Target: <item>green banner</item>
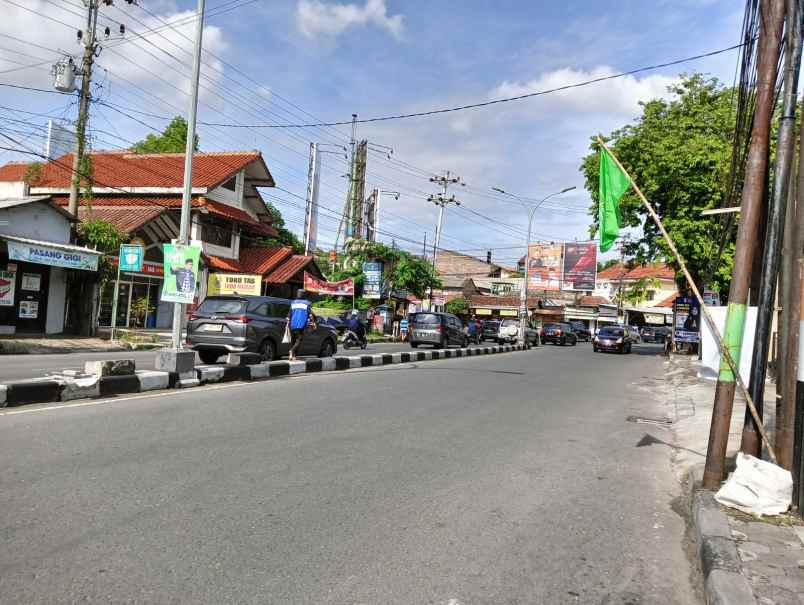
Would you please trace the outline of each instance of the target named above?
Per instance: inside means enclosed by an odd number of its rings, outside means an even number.
[[[164,264],[164,278],[161,299],[163,301],[187,304],[193,303],[196,292],[199,275],[199,260],[201,251],[199,247],[170,244],[163,244]]]

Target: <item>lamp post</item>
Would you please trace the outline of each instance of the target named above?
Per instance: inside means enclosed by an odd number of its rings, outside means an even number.
[[[539,206],[552,197],[565,193],[576,188],[575,185],[550,194],[543,198],[533,205],[528,205],[524,198],[506,191],[501,188],[496,187],[492,187],[492,190],[499,193],[513,198],[520,202],[528,211],[528,222],[525,261],[524,283],[520,291],[519,320],[520,318],[519,343],[525,345],[525,336],[527,316],[527,297],[529,277],[529,247],[531,239],[532,225],[535,213]]]

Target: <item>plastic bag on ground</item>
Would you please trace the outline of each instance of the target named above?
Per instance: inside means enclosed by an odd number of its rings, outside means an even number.
[[[721,504],[750,514],[765,515],[776,515],[786,512],[791,504],[793,484],[791,473],[776,465],[739,452],[737,457],[736,468],[715,496],[715,500]]]

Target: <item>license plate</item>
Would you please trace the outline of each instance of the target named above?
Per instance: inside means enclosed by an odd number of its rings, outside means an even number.
[[[224,326],[220,324],[203,324],[199,329],[199,331],[210,332],[222,332]]]

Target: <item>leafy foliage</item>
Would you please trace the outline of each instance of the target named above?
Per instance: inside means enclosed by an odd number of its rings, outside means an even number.
[[[660,283],[659,279],[646,277],[637,280],[628,286],[623,292],[623,302],[633,305],[638,305],[648,300],[648,294],[649,290],[655,290],[660,287]],[[616,302],[619,296],[615,296]]]
[[[607,139],[611,148],[654,206],[696,281],[700,283],[707,275],[710,264],[714,261],[722,237],[728,238],[719,265],[712,271],[712,283],[706,285],[722,290],[727,289],[731,274],[734,240],[733,233],[725,233],[719,223],[700,214],[702,210],[719,206],[723,199],[729,173],[734,116],[732,90],[723,87],[716,79],[695,74],[668,88],[676,96],[671,100],[653,100],[642,104],[642,114],[636,121],[613,132]],[[625,226],[636,227],[644,223],[643,237],[626,245],[626,252],[639,263],[672,257],[663,239],[633,190],[629,190],[620,201]],[[599,168],[596,143],[593,138],[592,152],[584,158],[581,168],[593,201],[590,211],[594,221],[589,233],[594,236],[597,230]]]
[[[121,244],[128,238],[110,222],[100,219],[90,219],[80,223],[78,227],[78,235],[82,244],[100,251],[107,255],[117,256]],[[102,287],[115,276],[115,270],[103,255],[100,260],[99,269],[100,282]]]
[[[188,126],[186,120],[180,116],[176,116],[165,129],[161,135],[149,134],[142,140],[134,144],[131,149],[133,152],[142,154],[151,153],[183,153],[186,149]],[[197,151],[199,147],[199,138],[196,134],[194,142],[194,149]]]
[[[36,186],[41,180],[43,173],[43,164],[39,162],[33,162],[27,166],[22,180],[29,186]]]
[[[469,302],[464,298],[460,297],[450,300],[446,305],[446,311],[456,315],[460,315],[468,313],[469,309]]]
[[[440,288],[442,284],[434,270],[431,263],[424,259],[415,257],[407,253],[403,253],[404,255],[396,265],[392,274],[391,279],[395,286],[408,291],[412,293],[419,298],[423,297],[429,288]]]
[[[597,263],[597,271],[600,272],[608,268],[616,265],[620,261],[617,259],[610,259],[606,261],[602,261]]]
[[[304,254],[304,245],[296,235],[285,227],[285,222],[279,210],[272,204],[268,201],[265,201],[266,207],[272,218],[272,226],[278,231],[278,236],[271,238],[262,238],[259,245],[270,246],[290,246],[296,254]]]

